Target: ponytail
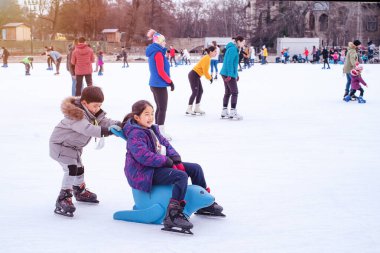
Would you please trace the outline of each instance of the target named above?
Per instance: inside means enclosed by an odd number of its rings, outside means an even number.
[[[209,46],[209,47],[204,50],[207,52],[208,55],[210,52],[214,52],[216,48],[213,46]]]
[[[145,100],[140,100],[138,101],[132,105],[132,112],[128,113],[124,118],[122,122],[122,128],[124,128],[125,124],[136,115],[138,116],[142,114],[142,112],[147,108],[145,107],[149,106],[153,108],[153,107],[150,102],[149,102]]]

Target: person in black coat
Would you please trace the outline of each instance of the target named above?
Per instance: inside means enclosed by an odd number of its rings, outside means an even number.
[[[325,68],[326,63],[328,67],[327,69],[330,69],[330,66],[328,61],[329,59],[329,52],[325,46],[322,52],[323,59],[324,61],[324,65],[322,69],[326,69]]]

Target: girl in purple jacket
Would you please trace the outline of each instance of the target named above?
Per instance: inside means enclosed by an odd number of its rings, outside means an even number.
[[[363,99],[364,91],[360,84],[361,82],[364,86],[368,87],[368,86],[361,76],[361,71],[362,73],[363,69],[362,65],[358,65],[353,69],[351,71],[351,89],[350,94],[345,97],[344,99],[347,103],[348,102],[351,100],[355,100],[356,97],[359,103],[366,103],[366,100]],[[360,96],[358,97],[355,96],[355,94],[358,89],[360,92]]]
[[[198,185],[209,191],[205,179],[201,166],[195,163],[182,162],[181,157],[171,145],[161,134],[158,126],[153,124],[154,120],[154,111],[153,106],[147,101],[141,100],[132,105],[132,112],[125,116],[123,123],[123,132],[127,139],[127,150],[125,166],[125,172],[128,182],[132,188],[150,193],[153,185],[173,185],[172,197],[170,200],[164,220],[164,227],[178,227],[184,229],[191,229],[193,226],[182,212],[186,204],[184,198],[186,193],[188,181],[188,177],[190,177],[194,185]],[[215,202],[211,206],[198,210],[197,213],[210,215],[221,216],[223,208]]]

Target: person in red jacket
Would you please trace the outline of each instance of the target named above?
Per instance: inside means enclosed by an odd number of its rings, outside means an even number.
[[[92,64],[95,59],[93,50],[85,43],[86,41],[84,37],[80,37],[78,40],[78,44],[72,54],[71,59],[71,64],[75,65],[76,87],[76,91],[75,96],[80,96],[82,91],[83,85],[83,78],[85,78],[87,86],[92,86],[93,82],[92,81]]]
[[[170,64],[172,68],[172,61],[173,59],[176,67],[177,65],[175,58],[175,55],[176,51],[174,47],[172,46],[174,45],[170,45],[170,53],[169,51],[170,59]]]
[[[305,57],[305,62],[309,63],[307,62],[309,62],[308,58],[309,52],[307,48],[305,47],[304,53]]]

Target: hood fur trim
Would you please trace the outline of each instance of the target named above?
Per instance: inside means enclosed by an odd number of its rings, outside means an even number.
[[[61,105],[61,110],[64,115],[69,118],[75,120],[80,120],[84,118],[84,111],[80,108],[78,106],[79,98],[71,96],[63,100],[62,104]]]
[[[354,49],[356,46],[352,43],[354,42],[349,42],[348,45],[349,48]]]

